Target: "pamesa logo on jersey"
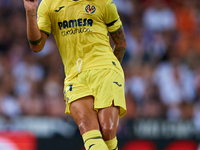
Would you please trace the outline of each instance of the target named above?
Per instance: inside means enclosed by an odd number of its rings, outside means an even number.
[[[82,19],[84,18],[78,18],[80,19],[67,20],[69,21],[65,20],[61,22],[58,22],[59,29],[62,30],[61,33],[62,36],[64,36],[80,33],[87,33],[92,32],[90,28],[91,27],[93,26],[93,20],[91,19],[86,18]]]
[[[94,13],[96,11],[96,7],[94,5],[90,4],[89,4],[85,7],[85,11],[90,14]]]

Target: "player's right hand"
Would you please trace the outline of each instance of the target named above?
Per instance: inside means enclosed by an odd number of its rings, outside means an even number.
[[[28,11],[32,11],[36,12],[38,5],[38,0],[23,0],[25,9],[28,13]]]

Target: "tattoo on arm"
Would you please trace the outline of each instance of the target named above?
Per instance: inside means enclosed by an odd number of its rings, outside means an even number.
[[[113,41],[114,41],[115,45],[114,50],[114,54],[120,62],[121,63],[123,59],[124,53],[125,55],[126,47],[126,41],[123,28],[122,26],[121,28],[116,31],[117,32],[110,33],[111,36]]]

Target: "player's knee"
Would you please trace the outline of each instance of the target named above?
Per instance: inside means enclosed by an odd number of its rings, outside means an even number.
[[[96,129],[98,130],[99,128],[98,124],[94,122],[96,121],[92,119],[88,116],[85,115],[81,116],[81,117],[78,121],[78,125],[81,135],[88,131]]]
[[[85,115],[84,115],[80,117],[78,121],[78,126],[80,131],[82,131],[87,128],[89,127],[90,122],[89,118]]]
[[[116,135],[116,128],[111,125],[106,124],[108,125],[105,124],[101,126],[101,130],[102,134],[104,140],[107,141],[113,139]]]

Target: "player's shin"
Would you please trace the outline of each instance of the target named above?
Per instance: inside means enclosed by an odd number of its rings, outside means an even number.
[[[84,141],[84,145],[86,150],[109,150],[107,146],[102,138],[101,132],[98,130],[93,130],[89,131],[83,134],[82,136]]]

